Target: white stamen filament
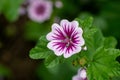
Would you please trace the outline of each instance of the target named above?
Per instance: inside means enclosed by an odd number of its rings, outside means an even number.
[[[66,43],[66,47],[69,47],[72,42],[71,39],[70,40],[67,36],[66,39],[65,39],[60,42]]]

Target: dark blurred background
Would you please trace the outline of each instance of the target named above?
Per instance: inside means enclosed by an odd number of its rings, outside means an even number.
[[[77,17],[86,15],[90,15],[94,17],[94,24],[102,30],[104,36],[113,36],[117,39],[118,43],[116,47],[116,48],[120,48],[120,0],[60,0],[62,5],[62,7],[58,8],[54,7],[56,6],[54,5],[57,0],[51,0],[53,3],[53,9],[52,14],[50,19],[42,23],[40,23],[33,21],[29,18],[27,13],[25,14],[20,15],[17,11],[22,5],[26,10],[28,5],[29,4],[25,4],[26,1],[22,0],[0,0],[0,80],[51,80],[50,77],[51,74],[49,72],[43,65],[43,60],[34,60],[30,59],[29,54],[30,49],[34,47],[37,41],[41,35],[47,34],[47,33],[50,29],[52,23],[57,22],[62,19],[74,20]],[[44,78],[42,77],[46,75],[50,75],[47,77],[50,79]],[[120,61],[120,59],[118,56],[117,60]],[[115,79],[118,80],[120,79]]]

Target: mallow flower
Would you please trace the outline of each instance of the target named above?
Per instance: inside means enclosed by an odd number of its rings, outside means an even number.
[[[28,15],[31,20],[38,22],[40,22],[40,23],[45,21],[49,19],[51,15],[52,11],[52,2],[51,2],[47,0],[31,0],[28,7]]]
[[[73,76],[72,79],[73,80],[87,80],[87,76],[86,69],[82,68],[80,70],[79,68],[77,75]]]
[[[69,21],[64,19],[64,21],[63,19],[60,23],[60,25],[56,23],[55,22],[52,26],[52,31],[49,33],[48,33],[46,37],[48,41],[50,41],[47,46],[48,48],[54,51],[55,55],[59,56],[63,55],[65,59],[66,58],[67,58],[73,55],[74,54],[79,53],[81,51],[82,47],[85,43],[85,42],[82,36],[83,32],[82,28],[80,26],[79,28],[79,23],[76,21],[69,22]]]

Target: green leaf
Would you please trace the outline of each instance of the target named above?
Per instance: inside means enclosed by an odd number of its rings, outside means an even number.
[[[19,9],[23,1],[24,0],[7,0],[5,3],[3,10],[3,12],[5,16],[8,20],[12,22],[18,19],[19,15]]]
[[[106,37],[104,40],[104,47],[107,48],[115,48],[117,44],[117,40],[113,37]]]
[[[118,77],[113,77],[112,80],[120,80],[120,76],[116,76]]]
[[[38,47],[34,47],[36,48],[31,49],[30,54],[29,53],[30,58],[35,59],[43,59],[50,55],[50,54],[54,52],[51,51],[43,48]]]
[[[81,24],[79,25],[83,28],[88,28],[92,27],[93,21],[93,17],[83,17],[85,18],[80,19],[82,18],[78,19],[80,18],[75,19]]]
[[[102,46],[104,42],[104,38],[102,32],[101,33],[100,29],[96,29],[98,30],[94,33],[93,37],[94,41],[93,39],[94,43],[93,42],[95,48],[96,49]]]
[[[0,0],[0,13],[1,13],[7,0]]]
[[[97,31],[96,27],[94,27],[90,29],[84,29],[84,35],[82,35],[86,38],[89,38],[94,35],[95,31],[96,33]]]
[[[64,63],[65,59],[64,60],[63,56],[58,56],[60,57],[56,56],[54,53],[50,55],[45,59],[45,65],[47,68],[51,68],[56,66],[57,65],[61,63]]]
[[[86,36],[84,36],[85,40],[85,44],[87,47],[87,51],[85,53],[88,58],[88,59],[92,59],[91,58],[96,51],[99,47],[103,46],[104,42],[104,38],[101,32],[98,28],[96,28],[96,32],[95,32],[88,37]],[[89,31],[88,36],[90,33]],[[87,34],[86,33],[86,35],[87,35]]]
[[[36,46],[40,47],[47,48],[47,45],[49,41],[46,39],[46,36],[41,36],[38,41]]]
[[[48,68],[54,67],[55,65],[59,64],[59,57],[58,57],[54,54],[52,54],[48,56],[45,60],[45,66]]]
[[[88,75],[89,80],[109,80],[110,77],[116,76],[120,75],[120,66],[119,68],[120,64],[116,61],[116,57],[120,55],[120,51],[118,49],[108,48],[110,49],[105,49],[102,47],[100,48],[98,48],[94,54],[94,55],[90,61],[89,64],[87,71],[88,72],[87,76]]]
[[[29,53],[30,58],[35,59],[42,59],[47,57],[51,54],[53,54],[53,52],[47,48],[47,44],[48,42],[45,37],[46,36],[41,36],[36,46],[34,46],[36,47],[30,50],[30,55]]]

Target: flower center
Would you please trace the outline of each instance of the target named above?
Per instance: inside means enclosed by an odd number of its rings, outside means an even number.
[[[45,6],[40,4],[40,6],[39,4],[36,8],[36,13],[37,15],[41,15],[44,14],[45,10]]]
[[[66,43],[66,47],[69,47],[70,45],[71,42],[72,44],[71,38],[70,40],[67,36],[62,42]]]

